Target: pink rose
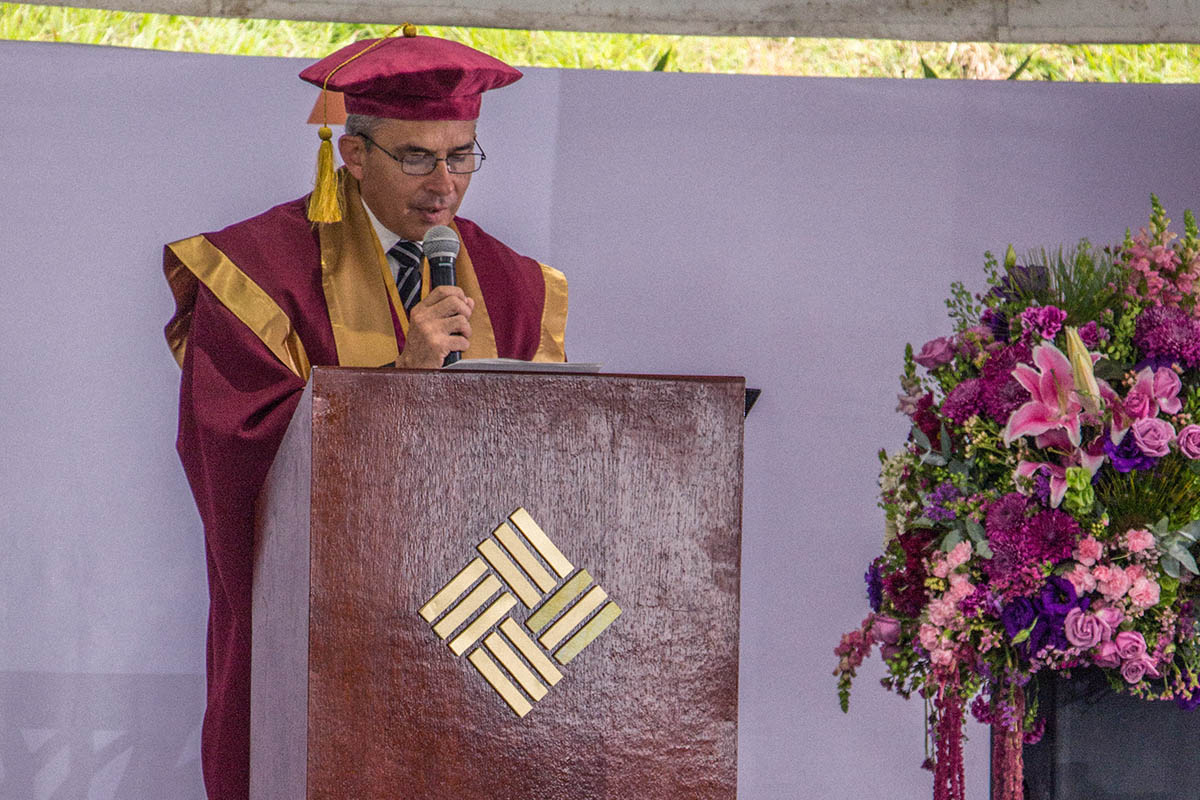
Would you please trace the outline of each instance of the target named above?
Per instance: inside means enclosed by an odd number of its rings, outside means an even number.
[[[1158,403],[1160,409],[1169,414],[1176,414],[1181,410],[1182,404],[1177,396],[1182,387],[1179,376],[1170,368],[1160,367],[1154,372],[1153,385],[1154,398]]]
[[[894,645],[898,643],[901,632],[901,623],[897,620],[893,618],[880,615],[876,615],[872,624],[872,630],[877,640],[887,645]]]
[[[1157,604],[1160,598],[1160,588],[1158,583],[1148,578],[1142,577],[1135,581],[1129,591],[1129,596],[1136,607],[1143,608],[1149,608]]]
[[[1117,634],[1114,639],[1118,654],[1122,660],[1129,660],[1138,658],[1145,655],[1147,651],[1146,644],[1141,633],[1136,631],[1124,631]]]
[[[1082,564],[1076,564],[1071,572],[1065,573],[1064,577],[1073,584],[1077,594],[1081,596],[1096,589],[1096,581],[1087,567]]]
[[[1127,414],[1136,419],[1141,419],[1149,417],[1156,412],[1154,400],[1150,394],[1139,387],[1132,388],[1124,401],[1123,405]]]
[[[1093,652],[1093,662],[1098,666],[1105,668],[1114,668],[1121,665],[1121,660],[1117,651],[1117,647],[1112,641],[1101,641]]]
[[[919,631],[919,638],[924,649],[930,652],[934,651],[940,644],[940,633],[937,628],[932,625],[926,624],[921,624]]]
[[[1099,590],[1110,602],[1118,599],[1124,595],[1131,585],[1131,581],[1119,566],[1111,566],[1101,565],[1092,568],[1092,576],[1096,579]]]
[[[1189,459],[1200,459],[1200,425],[1190,424],[1180,430],[1177,436],[1177,444],[1181,453]]]
[[[934,665],[946,667],[953,663],[954,655],[952,650],[939,648],[934,650],[931,654],[931,660]]]
[[[927,369],[932,369],[950,362],[954,358],[953,346],[950,340],[945,337],[939,337],[925,343],[918,354],[914,357],[914,361]]]
[[[1124,536],[1126,549],[1131,553],[1135,553],[1140,552],[1154,546],[1155,540],[1153,534],[1149,531],[1145,529],[1131,529]]]
[[[1081,649],[1090,649],[1100,643],[1102,632],[1102,625],[1095,616],[1084,612],[1076,606],[1065,617],[1064,625],[1066,638],[1072,645]]]
[[[1147,656],[1144,655],[1124,662],[1121,666],[1121,674],[1123,679],[1128,683],[1133,684],[1139,682],[1144,676],[1148,674],[1152,677],[1159,677],[1159,673],[1156,669],[1153,661]]]
[[[1167,421],[1156,418],[1143,418],[1134,422],[1132,426],[1132,433],[1135,441],[1139,448],[1144,454],[1154,457],[1161,457],[1167,455],[1170,443],[1175,437],[1174,427]]]
[[[1087,566],[1092,566],[1100,557],[1103,551],[1103,547],[1100,542],[1090,535],[1081,540],[1077,545],[1074,556],[1077,561]]]
[[[1118,626],[1124,619],[1124,614],[1118,609],[1111,606],[1099,609],[1094,613],[1103,628],[1101,637],[1103,641],[1110,641],[1117,631]]]

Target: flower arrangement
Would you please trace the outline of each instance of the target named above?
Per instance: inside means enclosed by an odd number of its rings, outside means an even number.
[[[1181,240],[1171,233],[1159,199],[1153,197],[1150,224],[1115,247],[1097,250],[1084,240],[1074,249],[1034,253],[1019,263],[1011,247],[1002,262],[987,254],[988,291],[976,295],[954,283],[948,305],[954,333],[906,350],[898,409],[913,421],[908,442],[894,454],[881,453],[881,506],[887,516],[884,552],[870,564],[865,577],[871,612],[836,648],[839,695],[845,711],[856,669],[877,643],[889,670],[883,685],[905,697],[918,693],[929,703],[935,800],[963,797],[962,726],[965,709],[993,729],[993,794],[1006,800],[1021,797],[1021,745],[1041,736],[1033,678],[1090,667],[1104,671],[1114,689],[1149,699],[1173,699],[1184,708],[1200,706],[1200,580],[1192,549],[1200,534],[1200,235],[1190,211]]]

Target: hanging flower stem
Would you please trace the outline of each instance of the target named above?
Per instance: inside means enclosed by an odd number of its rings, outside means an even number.
[[[1025,714],[1025,695],[1022,687],[1013,687],[1011,699],[1013,707],[1011,716],[1005,721],[1005,715],[996,714],[997,722],[993,724],[992,747],[992,788],[991,795],[994,800],[1023,800],[1024,769],[1023,764],[1023,721]]]

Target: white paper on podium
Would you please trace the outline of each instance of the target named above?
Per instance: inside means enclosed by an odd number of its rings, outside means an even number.
[[[443,368],[453,370],[506,371],[560,373],[599,373],[602,367],[602,363],[548,362],[534,362],[515,359],[499,358],[475,359],[462,360]]]

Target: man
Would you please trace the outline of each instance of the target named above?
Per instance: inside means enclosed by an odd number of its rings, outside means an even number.
[[[301,198],[219,231],[175,242],[165,247],[164,268],[178,306],[165,334],[182,367],[178,449],[204,524],[210,593],[206,710],[202,740],[203,775],[210,800],[243,800],[248,797],[251,604],[254,502],[313,365],[440,367],[447,353],[461,350],[464,358],[501,357],[562,361],[567,289],[561,273],[517,254],[456,213],[483,155],[475,136],[481,93],[516,81],[521,73],[471,48],[407,31],[403,37],[354,43],[305,70],[300,77],[328,90],[343,92],[350,118],[338,144],[345,166],[331,200],[335,221],[309,222],[309,198]],[[452,225],[461,241],[456,285],[429,290],[428,264],[421,261],[418,244],[433,225]]]

